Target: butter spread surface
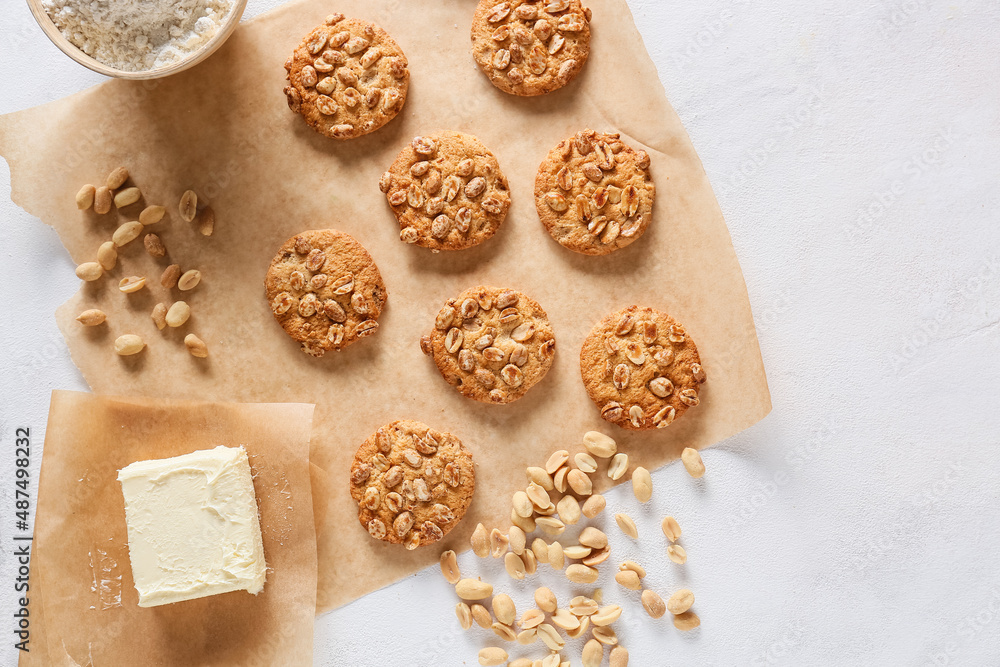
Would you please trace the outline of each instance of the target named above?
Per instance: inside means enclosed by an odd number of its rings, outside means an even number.
[[[201,450],[173,458],[135,462],[120,470],[118,476],[124,495],[130,558],[140,607],[150,607],[244,589],[255,596],[263,588],[266,569],[256,499],[246,449],[219,446],[211,450]]]

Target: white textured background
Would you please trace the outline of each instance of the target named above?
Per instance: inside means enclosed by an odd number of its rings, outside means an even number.
[[[609,494],[609,510],[624,506],[641,522],[638,547],[610,526],[615,558],[634,557],[649,568],[647,584],[666,594],[684,584],[694,590],[703,627],[686,635],[644,615],[634,595],[605,582],[606,598],[626,607],[618,630],[636,665],[1000,665],[1000,197],[1000,6],[994,0],[831,2],[728,0],[629,0],[648,47],[716,189],[747,279],[775,407],[763,423],[705,453],[708,475],[696,484],[677,463],[655,473],[653,506],[638,511],[628,487]],[[78,288],[73,266],[52,231],[9,203],[8,167],[0,161],[0,478],[3,484],[0,502],[0,663],[12,664],[12,508],[13,430],[31,426],[37,470],[50,389],[85,389],[53,321],[53,310]],[[456,600],[436,572],[427,571],[317,620],[317,665],[475,665],[477,649],[495,641],[488,631],[460,632],[452,611]],[[97,84],[100,78],[74,65],[45,40],[21,0],[0,0],[0,112],[15,111]],[[691,560],[682,568],[665,561],[657,520],[669,511],[679,518]],[[532,587],[511,585],[497,562],[480,562],[470,554],[459,560],[465,571],[489,576],[526,608]],[[248,17],[274,6],[274,0],[251,0]],[[579,665],[579,642],[566,653]]]

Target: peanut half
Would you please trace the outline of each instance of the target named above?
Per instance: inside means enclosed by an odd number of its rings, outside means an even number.
[[[194,334],[188,334],[184,340],[185,345],[190,354],[194,357],[199,358],[206,358],[208,355],[208,349],[206,344],[199,337]]]
[[[661,596],[653,590],[648,589],[643,591],[641,598],[642,604],[649,616],[655,619],[661,618],[666,613],[666,606]]]
[[[76,319],[79,322],[85,326],[96,326],[104,323],[106,319],[106,315],[103,311],[96,309],[91,309],[82,312]]]
[[[75,272],[78,278],[85,281],[92,282],[101,278],[104,274],[104,270],[98,262],[86,262],[78,266]]]
[[[692,630],[700,625],[700,619],[693,611],[688,611],[674,616],[673,623],[676,628],[682,631],[688,631]]]
[[[666,538],[671,542],[674,542],[681,537],[681,529],[675,518],[671,516],[668,516],[663,519],[661,526],[663,532]]]
[[[443,576],[449,584],[454,585],[458,583],[461,579],[461,575],[457,560],[457,554],[452,550],[447,550],[442,553],[440,557],[440,568]]]
[[[585,517],[592,519],[601,513],[606,508],[606,500],[601,494],[594,494],[587,499],[583,505],[582,512]]]
[[[184,221],[189,223],[193,221],[197,213],[198,196],[193,190],[188,190],[183,193],[179,203],[179,214]]]
[[[681,457],[683,463],[690,476],[697,479],[702,477],[706,471],[705,466],[699,452],[695,449],[688,447],[683,450]]]
[[[667,608],[672,614],[677,615],[681,614],[689,610],[694,605],[694,595],[692,591],[688,589],[681,589],[674,593],[667,601]]]
[[[76,204],[79,210],[88,210],[93,206],[96,194],[96,187],[90,184],[86,184],[78,192],[76,196]]]
[[[493,595],[493,586],[485,582],[475,579],[461,579],[456,585],[456,593],[461,599],[474,601],[483,600],[489,598]]]
[[[125,334],[116,339],[114,345],[116,353],[121,356],[130,356],[141,352],[146,345],[140,336],[132,334]]]
[[[600,458],[610,458],[615,455],[617,448],[616,442],[610,437],[602,433],[594,431],[589,431],[584,436],[583,443],[588,452],[594,456]]]
[[[612,649],[610,657],[610,667],[628,667],[629,655],[627,649],[621,646],[617,646]]]
[[[650,472],[645,468],[640,466],[633,471],[632,478],[632,484],[635,497],[642,503],[648,502],[651,498],[652,494],[652,482]]]
[[[616,522],[620,529],[628,536],[633,539],[638,539],[638,529],[633,519],[624,513],[617,513],[614,516]]]

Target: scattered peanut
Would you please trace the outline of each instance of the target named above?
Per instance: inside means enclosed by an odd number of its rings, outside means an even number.
[[[188,334],[184,340],[185,345],[191,355],[197,358],[207,358],[208,354],[208,349],[204,341],[194,334]]]
[[[474,604],[470,606],[471,614],[476,624],[485,629],[490,629],[493,622],[492,614],[482,604]]]
[[[454,585],[458,583],[461,579],[461,575],[457,560],[456,553],[452,550],[447,550],[442,553],[440,557],[440,568],[443,576],[449,584]]]
[[[537,484],[547,491],[554,490],[552,477],[544,468],[538,467],[528,467],[526,470],[526,475],[529,481]]]
[[[565,642],[559,634],[555,627],[547,623],[542,623],[537,628],[538,637],[553,651],[558,651],[565,647]]]
[[[641,598],[642,604],[647,613],[654,619],[659,619],[666,613],[666,606],[662,598],[659,594],[652,590],[647,589],[643,591]]]
[[[529,549],[525,549],[523,554],[521,555],[521,559],[524,564],[525,572],[526,575],[534,575],[537,571],[537,562],[533,551]]]
[[[509,595],[501,593],[493,597],[492,604],[493,613],[498,621],[503,624],[509,626],[513,624],[516,618],[516,608],[512,599]]]
[[[518,491],[513,494],[512,502],[513,508],[517,515],[524,518],[531,517],[534,511],[533,503],[525,491]]]
[[[545,469],[548,474],[553,474],[559,470],[562,466],[566,464],[569,458],[569,452],[566,450],[558,450],[551,455],[545,465]]]
[[[167,325],[166,321],[167,307],[162,303],[157,303],[151,314],[151,318],[159,330],[163,330]]]
[[[486,667],[501,665],[507,661],[508,655],[506,651],[498,647],[488,647],[480,650],[478,656],[479,664]]]
[[[98,262],[106,272],[114,269],[117,263],[117,257],[118,255],[116,246],[113,241],[105,241],[99,248],[97,254]]]
[[[635,562],[630,560],[626,560],[620,565],[619,569],[622,571],[630,570],[635,572],[639,578],[643,578],[646,576],[646,572],[644,568]]]
[[[535,555],[536,559],[539,563],[548,563],[548,543],[541,538],[535,538],[532,543],[531,549]]]
[[[686,551],[681,545],[672,545],[667,548],[668,557],[675,563],[680,564],[686,563],[687,557]]]
[[[574,583],[581,584],[591,584],[597,581],[599,573],[595,568],[580,564],[573,564],[566,568],[566,575],[568,580]]]
[[[603,644],[610,646],[614,646],[618,643],[618,639],[614,629],[609,626],[599,627],[600,626],[595,626],[592,632],[594,638]]]
[[[144,226],[150,226],[161,221],[165,215],[166,211],[166,207],[159,205],[149,205],[139,214],[139,222]]]
[[[584,646],[582,654],[582,663],[583,667],[600,667],[603,661],[604,655],[604,648],[602,644],[595,639],[590,639]]]
[[[504,557],[505,570],[512,579],[519,580],[524,580],[526,573],[524,562],[518,555],[512,552],[507,552]]]
[[[617,448],[616,442],[610,437],[602,433],[594,431],[589,431],[584,436],[583,443],[588,452],[594,456],[600,458],[610,458],[615,455]]]
[[[580,620],[567,609],[561,608],[552,614],[552,623],[561,629],[568,631],[578,629],[580,625]]]
[[[674,615],[678,615],[687,611],[693,606],[694,600],[694,595],[692,591],[688,589],[681,589],[673,594],[668,600],[666,605],[668,610]]]
[[[456,611],[456,616],[463,630],[467,630],[470,629],[473,621],[470,608],[468,604],[464,602],[461,602],[456,605],[455,613]]]
[[[181,273],[180,265],[174,264],[167,266],[161,275],[160,284],[167,289],[171,289],[176,286]]]
[[[179,214],[184,221],[189,223],[193,221],[197,213],[197,207],[198,199],[197,194],[190,190],[188,190],[183,193],[179,203]]]
[[[88,210],[93,206],[96,194],[96,187],[90,184],[86,184],[78,192],[76,196],[76,204],[79,210]]]
[[[143,228],[142,224],[137,221],[132,221],[122,224],[113,234],[112,239],[116,246],[120,248],[135,240],[140,234]]]
[[[547,560],[552,567],[557,570],[562,570],[565,565],[565,559],[562,545],[557,541],[555,541],[549,545]]]
[[[573,545],[563,549],[565,557],[575,560],[579,560],[585,558],[591,553],[592,549],[581,545]]]
[[[601,494],[594,494],[587,499],[584,504],[582,510],[583,515],[588,518],[593,519],[603,511],[606,506],[606,500]]]
[[[578,523],[581,517],[581,511],[579,503],[572,495],[567,495],[560,499],[556,506],[557,512],[560,518],[565,524],[572,525]]]
[[[561,520],[554,517],[547,516],[543,516],[536,519],[536,525],[549,535],[556,536],[561,535],[565,530],[565,525]]]
[[[121,292],[131,294],[139,291],[145,287],[146,277],[134,276],[129,276],[120,280],[119,285],[119,289]]]
[[[85,326],[96,326],[104,323],[106,319],[106,315],[103,311],[96,309],[91,309],[82,312],[76,319],[79,322]]]
[[[635,497],[642,503],[648,502],[652,495],[652,482],[650,473],[645,467],[638,467],[633,471],[632,478],[632,484]]]
[[[593,489],[591,478],[585,473],[579,469],[572,469],[567,474],[567,481],[572,489],[577,495],[586,496],[590,495]]]
[[[590,474],[595,473],[598,467],[597,463],[593,456],[580,452],[573,458],[578,468],[585,473]]]
[[[144,237],[144,246],[148,254],[157,258],[165,256],[166,252],[166,249],[162,241],[158,235],[150,233]]]
[[[474,554],[481,558],[486,558],[490,553],[490,547],[489,536],[483,524],[479,522],[471,537],[470,541]]]
[[[624,513],[618,513],[614,515],[614,517],[617,524],[623,533],[633,539],[638,539],[638,529],[633,519]]]
[[[697,479],[702,477],[706,470],[700,453],[695,449],[688,447],[683,450],[681,456],[682,461],[686,469],[690,476]]]
[[[551,613],[554,612],[557,607],[557,600],[555,595],[548,587],[541,587],[535,590],[534,597],[535,601],[538,607],[543,611]]]
[[[596,626],[608,626],[618,620],[622,613],[622,608],[618,605],[611,604],[603,607],[590,617],[592,623]]]
[[[518,624],[524,629],[533,629],[545,621],[545,615],[540,609],[528,609],[522,616]],[[555,611],[555,606],[553,604],[552,611]]]
[[[113,197],[111,191],[105,186],[99,186],[95,192],[95,197],[93,205],[95,213],[102,215],[106,214],[110,211],[113,201]]]
[[[507,536],[502,533],[499,529],[495,528],[490,532],[490,538],[491,554],[493,558],[501,558],[507,553],[509,540]]]
[[[120,191],[114,197],[114,203],[116,207],[120,209],[135,203],[141,198],[141,193],[138,187],[131,187]]]
[[[674,542],[681,537],[681,528],[673,516],[668,516],[663,519],[661,526],[663,532],[666,538],[671,542]]]
[[[582,563],[588,567],[592,567],[600,564],[607,560],[610,554],[610,550],[608,546],[603,548],[594,550],[590,555],[582,559]]]
[[[121,356],[128,356],[136,354],[144,350],[145,344],[140,336],[132,334],[126,334],[117,338],[114,344],[116,353]]]
[[[486,599],[491,597],[493,593],[493,586],[485,582],[475,579],[462,579],[456,585],[456,593],[461,599],[474,601]]]
[[[175,328],[179,327],[186,323],[190,317],[191,313],[191,309],[187,303],[183,301],[178,301],[171,305],[168,310],[165,317],[166,322],[170,327]]]
[[[529,645],[537,641],[537,631],[533,628],[529,629],[523,630],[517,634],[516,641],[522,645]],[[510,663],[509,667],[513,667],[518,664],[520,664],[524,667],[531,667],[531,661],[525,658]]]
[[[211,207],[207,206],[201,211],[199,218],[199,231],[203,236],[210,237],[214,233],[215,220],[216,220],[214,211]]]
[[[700,619],[693,611],[688,611],[674,616],[673,623],[676,628],[682,631],[688,631],[692,630],[700,625]]]
[[[556,471],[553,475],[553,487],[560,493],[565,493],[567,486],[567,476],[569,471],[569,467],[563,466]]]
[[[642,586],[640,579],[637,573],[631,570],[624,570],[617,573],[616,572],[615,579],[618,584],[630,590],[640,590]]]
[[[202,275],[200,271],[196,270],[189,270],[179,277],[177,284],[178,289],[182,291],[188,291],[193,289],[200,283]]]
[[[616,481],[622,478],[627,471],[629,462],[627,454],[623,453],[617,453],[612,460],[608,470],[608,475],[612,480]]]
[[[491,629],[499,638],[509,642],[514,642],[516,639],[516,635],[511,627],[502,623],[497,622],[492,624]]]
[[[78,278],[85,281],[92,282],[101,278],[104,274],[104,270],[98,262],[86,262],[78,266],[75,272]]]
[[[524,553],[526,544],[526,538],[525,531],[516,526],[512,526],[508,532],[508,542],[510,550],[515,554],[520,556]]]
[[[623,646],[617,646],[612,649],[610,657],[610,667],[628,667],[629,656],[628,652]]]
[[[123,186],[127,181],[129,177],[129,171],[124,167],[118,167],[107,176],[105,186],[111,190],[115,190]]]
[[[608,544],[608,539],[606,534],[593,526],[587,526],[579,535],[578,540],[580,544],[595,549],[604,549]]]
[[[515,526],[519,527],[523,532],[528,533],[532,532],[537,528],[533,516],[525,517],[521,517],[512,507],[511,514],[511,523]]]

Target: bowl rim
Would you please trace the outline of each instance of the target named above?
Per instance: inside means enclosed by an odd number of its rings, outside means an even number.
[[[43,7],[42,0],[27,0],[28,7],[42,31],[56,47],[73,60],[94,72],[109,77],[130,80],[148,80],[166,77],[193,67],[207,58],[225,43],[239,24],[246,7],[248,0],[234,0],[232,9],[217,33],[201,48],[182,59],[159,68],[137,71],[126,71],[117,69],[95,59],[70,42],[56,26]]]

